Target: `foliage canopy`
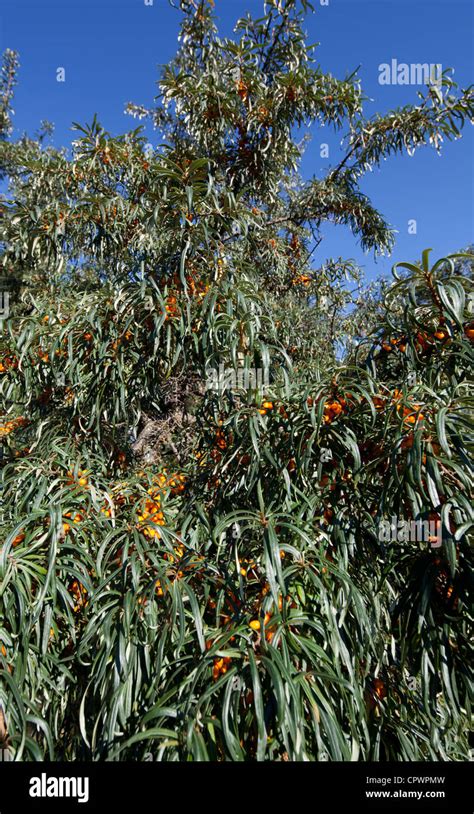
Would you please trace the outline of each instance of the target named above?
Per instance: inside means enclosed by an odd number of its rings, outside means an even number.
[[[455,138],[474,112],[472,89],[458,90],[448,74],[416,104],[366,119],[357,75],[340,80],[322,72],[303,32],[307,0],[267,0],[262,19],[239,19],[236,41],[218,37],[211,0],[179,0],[183,16],[179,52],[160,78],[156,109],[129,104],[131,114],[152,117],[162,143],[150,151],[141,128],[114,138],[98,124],[78,125],[73,154],[47,146],[48,123],[36,138],[9,139],[17,55],[6,51],[0,93],[0,171],[9,184],[1,198],[1,273],[12,300],[0,339],[0,434],[3,440],[0,557],[0,735],[16,759],[143,759],[148,752],[160,760],[466,760],[471,701],[469,637],[473,585],[468,534],[472,524],[469,459],[472,405],[468,387],[472,353],[472,252],[397,265],[394,284],[365,288],[355,264],[341,258],[313,261],[325,222],[348,224],[365,248],[388,252],[394,243],[391,228],[360,188],[365,172],[392,154]],[[347,130],[347,155],[323,178],[300,178],[301,127],[316,124]],[[408,540],[380,541],[380,522],[393,517],[442,523],[442,547]],[[265,387],[210,389],[205,383],[217,368],[268,371]]]

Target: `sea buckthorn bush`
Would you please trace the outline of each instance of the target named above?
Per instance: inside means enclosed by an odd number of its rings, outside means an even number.
[[[472,252],[467,250],[433,262],[427,249],[419,261],[395,264],[393,280],[365,286],[356,265],[339,257],[314,266],[311,243],[327,219],[349,226],[368,250],[387,251],[394,244],[392,230],[359,188],[364,172],[394,152],[459,135],[459,127],[474,113],[472,90],[461,91],[444,75],[444,98],[430,90],[421,104],[364,120],[360,87],[355,78],[340,81],[322,72],[302,34],[307,2],[268,0],[264,18],[239,20],[240,43],[218,38],[211,1],[182,2],[181,50],[161,76],[159,106],[151,112],[131,103],[131,114],[152,117],[166,147],[149,151],[141,128],[116,138],[105,132],[97,120],[78,129],[72,157],[47,145],[48,125],[38,139],[10,140],[10,104],[18,57],[6,51],[0,109],[0,169],[9,185],[1,199],[1,273],[12,300],[0,337],[1,530],[0,554],[0,745],[18,760],[308,760],[466,760],[471,709],[469,637],[472,594],[469,444],[472,433]],[[350,128],[347,159],[322,179],[303,182],[296,174],[301,151],[294,128],[308,122]],[[392,517],[440,523],[441,546],[429,540],[381,540],[380,523]],[[227,371],[266,370],[259,386],[208,387],[209,374],[223,365]]]

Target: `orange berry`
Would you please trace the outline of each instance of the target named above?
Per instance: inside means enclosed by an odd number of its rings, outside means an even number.
[[[379,699],[383,699],[387,696],[387,691],[385,683],[380,679],[374,679],[373,685],[375,693]]]
[[[20,532],[14,539],[12,545],[15,547],[21,543],[25,538],[25,534],[24,532]]]

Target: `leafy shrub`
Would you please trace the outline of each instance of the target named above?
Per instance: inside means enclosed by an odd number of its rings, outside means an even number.
[[[362,138],[361,94],[354,77],[339,83],[310,61],[296,1],[270,2],[261,22],[239,21],[243,46],[216,37],[211,4],[183,2],[183,46],[160,80],[165,104],[150,113],[166,135],[168,148],[150,155],[140,130],[113,139],[95,122],[79,131],[73,159],[37,141],[3,142],[0,163],[11,184],[2,202],[3,242],[1,265],[12,295],[12,309],[0,339],[3,540],[0,549],[0,696],[4,745],[19,759],[85,759],[304,760],[467,759],[470,714],[469,635],[472,577],[468,532],[472,525],[468,455],[472,406],[467,384],[472,362],[472,252],[446,257],[430,266],[428,249],[418,264],[398,263],[393,284],[365,291],[353,264],[334,258],[315,270],[310,263],[312,231],[331,218],[350,225],[366,246],[382,250],[391,246],[391,230],[357,186],[363,171],[397,149],[457,135],[456,121],[472,113],[472,92],[440,99],[431,89],[422,105],[375,118],[372,137]],[[293,127],[309,119],[341,126],[347,117],[352,123],[348,158],[325,179],[305,184],[294,178],[299,153]],[[392,517],[441,523],[443,542],[380,539],[381,522]],[[209,374],[218,368],[268,371],[268,385],[210,389]],[[3,132],[8,135],[10,91],[3,94]],[[348,277],[357,290],[355,297],[343,284]],[[272,27],[280,37],[261,39]]]

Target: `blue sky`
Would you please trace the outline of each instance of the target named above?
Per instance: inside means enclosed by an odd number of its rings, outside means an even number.
[[[55,124],[54,145],[69,145],[74,136],[70,128],[72,121],[87,122],[97,113],[100,121],[114,135],[136,127],[136,121],[123,113],[127,100],[152,105],[159,65],[167,62],[175,53],[180,16],[165,0],[154,0],[152,7],[139,0],[3,0],[0,15],[0,50],[8,47],[20,51],[21,69],[14,107],[16,134],[26,131],[33,135],[43,118]],[[316,14],[308,16],[306,25],[310,42],[321,42],[316,54],[323,70],[342,78],[358,66],[364,92],[371,100],[365,108],[368,115],[416,101],[417,86],[379,85],[379,65],[395,59],[400,63],[440,63],[455,70],[454,77],[462,88],[473,82],[473,4],[468,0],[330,0],[327,6],[315,0]],[[362,180],[362,189],[398,232],[393,257],[374,260],[373,254],[364,254],[348,228],[327,226],[317,256],[319,262],[328,257],[352,257],[364,267],[368,279],[389,271],[395,261],[417,259],[424,248],[433,247],[433,257],[445,255],[473,241],[474,205],[473,174],[473,127],[466,125],[462,140],[445,144],[440,158],[432,148],[423,148],[412,157],[394,157]],[[326,129],[314,130],[303,164],[304,177],[321,176],[340,159],[340,134],[334,136]],[[247,10],[259,17],[263,4],[262,0],[215,0],[222,33],[231,34],[235,19]],[[320,158],[320,143],[327,142],[331,151],[328,159]],[[57,67],[66,69],[66,82],[56,82]],[[417,220],[417,234],[408,234],[408,220]],[[157,137],[150,132],[150,142],[157,143]]]

